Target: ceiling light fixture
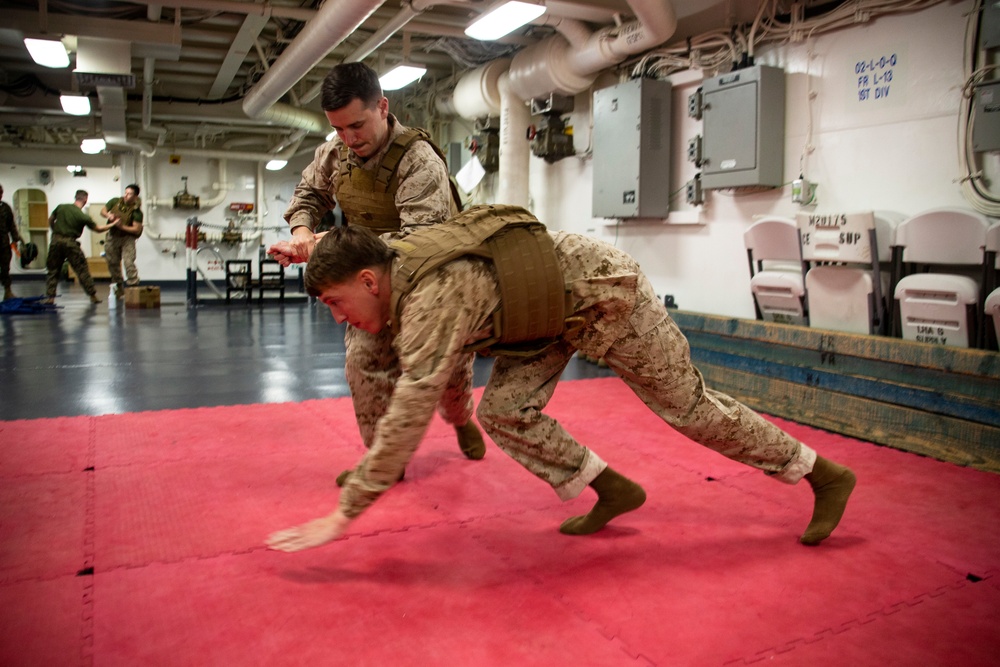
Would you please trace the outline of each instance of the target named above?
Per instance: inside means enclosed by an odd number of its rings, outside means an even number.
[[[492,41],[504,36],[542,15],[546,10],[545,6],[531,3],[512,0],[483,15],[465,29],[465,34],[471,38],[483,41]]]
[[[78,95],[64,95],[59,96],[63,111],[71,115],[82,116],[88,115],[91,111],[91,104],[88,96]]]
[[[427,72],[426,67],[408,63],[401,63],[380,77],[379,81],[383,91],[387,91],[398,90],[421,78]]]
[[[272,159],[265,165],[265,169],[272,171],[277,171],[283,169],[287,164],[287,160],[277,159]]]
[[[106,141],[102,138],[89,138],[82,141],[80,147],[81,151],[86,154],[97,154],[106,149]]]
[[[63,68],[68,67],[70,63],[67,51],[62,42],[57,40],[48,40],[29,38],[24,38],[25,45],[34,62],[45,67],[56,68]]]

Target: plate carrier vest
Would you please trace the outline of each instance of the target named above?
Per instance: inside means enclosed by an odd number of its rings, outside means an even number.
[[[349,148],[342,143],[339,150],[339,172],[336,177],[336,199],[343,211],[348,224],[366,227],[378,234],[400,231],[400,215],[395,203],[395,195],[398,188],[398,166],[404,154],[415,141],[426,141],[441,159],[446,162],[444,155],[431,139],[427,132],[419,128],[410,128],[394,139],[376,170],[364,170],[349,162]],[[449,181],[453,200],[457,211],[462,211],[462,205],[455,185]]]
[[[392,332],[398,335],[402,301],[425,276],[444,264],[465,256],[480,257],[494,264],[500,291],[500,305],[492,315],[493,336],[467,346],[466,351],[478,351],[484,354],[530,356],[541,352],[581,318],[567,317],[569,296],[555,253],[553,240],[542,223],[522,207],[506,205],[482,205],[473,207],[443,223],[418,229],[389,244],[399,259],[399,266],[392,274],[390,311]]]
[[[132,224],[133,213],[141,207],[141,199],[137,196],[131,205],[124,204],[124,197],[119,197],[118,200],[109,212],[117,214],[121,219],[124,225],[128,225]],[[134,236],[124,232],[118,231],[116,227],[109,231],[117,232],[117,235],[126,236]],[[141,236],[142,232],[138,235]]]

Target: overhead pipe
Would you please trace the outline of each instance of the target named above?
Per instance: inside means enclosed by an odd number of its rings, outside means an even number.
[[[283,52],[243,100],[243,110],[251,119],[260,117],[287,92],[300,79],[367,19],[377,9],[383,4],[385,0],[327,0],[290,45]]]
[[[415,18],[436,5],[444,4],[451,5],[466,5],[471,0],[404,0],[402,7],[397,13],[379,28],[363,43],[342,61],[346,63],[360,62],[382,45]],[[322,88],[322,82],[319,82],[302,96],[302,103],[308,103],[318,96]]]
[[[559,33],[524,49],[515,55],[510,68],[511,88],[522,100],[544,97],[552,93],[571,96],[588,89],[600,72],[621,62],[628,57],[648,50],[665,42],[676,31],[677,19],[673,5],[667,0],[627,0],[636,20],[617,26],[606,27],[588,35],[584,26],[577,21],[565,18],[553,24]]]

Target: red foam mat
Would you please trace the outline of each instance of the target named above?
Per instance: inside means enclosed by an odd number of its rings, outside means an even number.
[[[808,485],[788,486],[723,458],[666,428],[616,378],[567,382],[560,386],[548,410],[584,443],[647,489],[647,504],[590,537],[567,537],[556,530],[563,519],[590,509],[593,492],[567,503],[491,444],[484,461],[468,461],[459,453],[452,429],[436,418],[401,483],[351,526],[343,541],[297,554],[270,553],[262,545],[267,533],[325,514],[336,504],[335,474],[355,464],[363,449],[347,399],[0,423],[0,431],[38,445],[31,452],[0,445],[0,604],[3,610],[0,665],[584,665],[743,665],[996,664],[1000,606],[1000,477],[876,446],[776,419],[781,426],[828,457],[853,467],[861,480],[839,530],[818,549],[796,543],[812,512]]]

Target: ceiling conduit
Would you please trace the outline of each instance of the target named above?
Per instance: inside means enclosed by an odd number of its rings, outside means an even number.
[[[279,57],[243,100],[243,111],[251,118],[267,117],[270,108],[297,82],[358,27],[377,9],[383,4],[384,0],[327,0],[296,38]]]
[[[553,24],[560,33],[522,50],[515,55],[510,67],[510,85],[514,93],[525,100],[547,96],[551,93],[571,96],[588,89],[601,71],[622,61],[628,57],[653,48],[663,43],[674,33],[677,23],[675,11],[669,0],[627,0],[637,19],[619,26],[604,28],[592,34],[578,21],[563,19]]]
[[[419,15],[439,4],[458,5],[466,5],[470,0],[404,0],[401,10],[379,28],[362,44],[344,59],[344,63],[360,62],[388,40]],[[321,93],[322,81],[314,86],[302,96],[302,102],[306,103],[311,101]]]

